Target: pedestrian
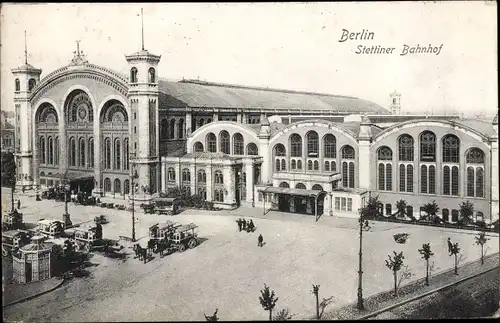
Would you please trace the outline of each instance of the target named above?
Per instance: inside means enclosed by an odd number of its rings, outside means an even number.
[[[255,227],[252,218],[249,222],[250,231],[252,231],[253,232]]]
[[[448,251],[451,256],[452,253],[453,245],[449,236],[447,241],[448,245]]]
[[[17,201],[17,209],[20,209],[21,207],[21,202],[19,198]]]
[[[242,222],[240,218],[238,218],[237,221],[239,232],[243,231],[242,230]]]
[[[246,220],[244,219],[243,218],[241,224],[242,222],[242,230],[246,231]]]
[[[259,234],[258,241],[258,247],[262,247],[263,245],[263,238],[262,234]]]
[[[369,231],[371,227],[370,226],[368,220],[366,220],[365,223],[365,227],[366,231]]]

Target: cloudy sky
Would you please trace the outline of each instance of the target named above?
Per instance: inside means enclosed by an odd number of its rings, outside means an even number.
[[[27,33],[29,63],[43,70],[42,77],[52,71],[69,63],[76,48],[75,40],[81,40],[81,47],[90,62],[124,73],[128,71],[124,55],[141,50],[140,8],[144,7],[145,47],[152,53],[162,55],[159,70],[160,76],[174,80],[190,78],[219,82],[321,92],[361,97],[387,107],[389,103],[388,94],[396,90],[402,94],[402,112],[451,112],[473,115],[480,111],[494,115],[498,106],[497,79],[497,33],[496,4],[491,1],[444,3],[311,3],[205,4],[201,3],[181,4],[38,4],[34,5],[4,4],[1,11],[1,109],[11,109],[14,85],[11,69],[24,63],[24,29]],[[400,55],[404,44],[411,46],[443,46],[440,54]],[[392,55],[363,55],[355,53],[358,45],[369,46],[396,47]],[[360,32],[364,29],[374,33],[373,40],[354,40],[339,42],[343,29],[353,32]]]

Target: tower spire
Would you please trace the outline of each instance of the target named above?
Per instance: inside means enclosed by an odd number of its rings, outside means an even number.
[[[141,8],[141,25],[142,41],[142,49],[144,52],[144,32],[143,15],[143,8]]]
[[[28,61],[27,60],[28,55],[27,52],[27,45],[26,34],[26,30],[24,31],[25,37],[25,63],[26,65]]]

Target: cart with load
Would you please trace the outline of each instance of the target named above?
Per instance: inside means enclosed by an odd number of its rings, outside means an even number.
[[[63,222],[56,220],[40,219],[37,224],[36,231],[48,237],[59,237],[64,231],[64,226]]]
[[[8,256],[12,253],[12,249],[24,247],[22,246],[29,244],[31,239],[31,235],[29,231],[21,230],[11,230],[2,232],[2,256]]]
[[[159,215],[161,214],[168,215],[173,215],[177,214],[179,210],[180,200],[177,198],[156,198],[152,200],[152,208],[153,213],[155,213]]]
[[[150,241],[154,241],[155,247],[156,252],[160,251],[160,255],[162,258],[164,253],[168,254],[172,253],[176,251],[182,252],[189,248],[195,248],[198,244],[198,231],[197,233],[198,226],[193,223],[183,225],[176,225],[168,227],[164,227],[167,229],[162,231],[164,238],[162,239],[155,238],[151,238]]]
[[[3,230],[9,230],[24,229],[23,218],[23,214],[14,209],[13,211],[7,213],[4,217],[4,221],[2,221],[2,226]]]
[[[177,228],[181,226],[181,225],[172,221],[166,220],[168,221],[163,222],[161,225],[158,223],[154,225],[149,228],[149,235],[150,239],[155,240],[162,240],[168,238],[176,229]]]
[[[94,218],[94,221],[96,225],[99,224],[105,224],[109,223],[109,218],[105,215],[99,215]]]
[[[83,251],[88,252],[92,249],[90,248],[102,239],[102,230],[100,233],[98,226],[93,226],[91,227],[78,227],[65,230],[65,233],[75,245],[79,251]]]

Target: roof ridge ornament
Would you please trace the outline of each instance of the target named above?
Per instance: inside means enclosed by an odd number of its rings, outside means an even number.
[[[84,55],[83,51],[80,51],[79,44],[81,41],[82,40],[77,40],[76,42],[77,46],[77,50],[73,52],[74,54],[74,56],[69,65],[70,66],[74,66],[83,65],[89,63],[87,59],[86,60],[86,55]]]

